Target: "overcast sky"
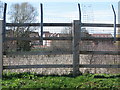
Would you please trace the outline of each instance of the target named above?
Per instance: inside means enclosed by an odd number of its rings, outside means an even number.
[[[81,4],[82,16],[82,22],[88,22],[97,23],[95,22],[104,23],[113,23],[113,12],[111,6],[111,4],[113,4],[117,15],[118,17],[118,1],[120,0],[0,0],[7,3],[8,5],[8,7],[7,11],[11,10],[10,9],[10,6],[14,3],[28,2],[32,4],[32,5],[36,7],[36,8],[40,13],[39,4],[42,3],[43,3],[44,11],[44,22],[72,22],[73,20],[77,20],[79,19],[78,8],[77,4],[79,3]],[[39,14],[38,18],[38,22],[40,21]],[[85,16],[86,13],[89,16]],[[102,27],[101,29],[103,29]],[[9,23],[9,20],[8,21]]]
[[[9,2],[118,2],[120,0],[2,0],[0,1]]]
[[[7,3],[8,4],[8,8],[7,11],[10,11],[10,8],[11,4],[15,3],[26,2],[28,1],[30,3],[34,6],[35,6],[38,11],[39,12],[40,12],[39,3],[43,3],[44,11],[44,21],[47,22],[71,22],[73,20],[78,19],[79,14],[78,13],[78,8],[77,4],[79,3],[81,4],[82,16],[83,17],[85,18],[82,18],[83,22],[87,21],[88,22],[99,22],[108,23],[112,23],[113,19],[113,14],[111,6],[111,4],[113,4],[115,8],[116,13],[118,14],[118,0],[0,0]],[[89,15],[85,17],[85,14]]]

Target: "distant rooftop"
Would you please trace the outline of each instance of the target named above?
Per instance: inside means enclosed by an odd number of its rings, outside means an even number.
[[[96,37],[113,37],[112,34],[101,34],[97,33],[99,34],[91,34],[91,36]]]

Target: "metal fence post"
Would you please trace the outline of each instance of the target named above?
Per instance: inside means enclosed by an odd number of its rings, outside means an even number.
[[[73,76],[78,76],[80,74],[79,67],[79,50],[80,36],[80,22],[78,20],[74,20],[73,25]]]
[[[40,6],[41,10],[41,21],[40,25],[41,31],[40,44],[43,45],[43,4],[41,2]]]
[[[3,30],[3,24],[2,26],[3,20],[0,20],[0,79],[2,79],[3,67],[3,37],[2,30],[3,32],[2,28]]]

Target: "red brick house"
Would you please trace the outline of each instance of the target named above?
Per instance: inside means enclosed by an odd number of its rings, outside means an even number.
[[[107,37],[105,38],[113,37],[112,34],[91,34],[92,37],[105,37],[103,38]]]
[[[112,51],[116,50],[116,48],[112,40],[107,41],[109,40],[100,40],[98,41],[97,41],[93,43],[94,45],[94,50],[99,51]],[[108,38],[112,38],[113,37],[112,34],[91,34],[92,37],[96,37],[99,38],[97,37]]]

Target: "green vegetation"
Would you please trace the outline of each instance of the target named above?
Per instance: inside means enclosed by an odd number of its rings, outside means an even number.
[[[109,74],[98,74],[100,75],[94,74],[84,74],[80,76],[76,77],[72,77],[71,75],[61,75],[63,76],[55,75],[41,75],[33,73],[29,73],[28,72],[24,73],[5,73],[3,74],[3,78],[2,85],[3,89],[6,88],[12,89],[12,88],[16,89],[25,88],[32,88],[30,89],[36,88],[49,89],[56,88],[58,89],[63,88],[67,88],[71,89],[76,88],[85,88],[89,89],[90,88],[94,89],[99,88],[107,88],[111,89],[109,90],[120,89],[120,74],[113,74],[115,75]]]

